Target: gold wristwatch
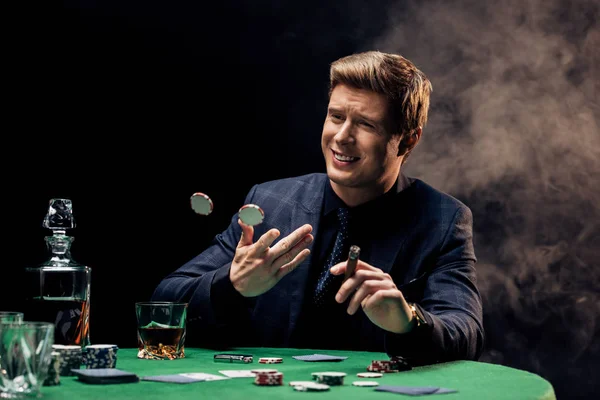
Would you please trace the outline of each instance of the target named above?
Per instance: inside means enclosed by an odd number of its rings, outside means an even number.
[[[419,306],[418,306],[414,303],[409,303],[409,306],[412,312],[412,315],[416,322],[416,327],[421,327],[419,326],[427,325],[427,322]]]

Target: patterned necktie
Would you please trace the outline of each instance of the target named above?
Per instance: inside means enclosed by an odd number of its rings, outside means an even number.
[[[320,275],[315,289],[314,298],[314,304],[317,306],[323,306],[326,302],[330,301],[329,297],[333,281],[335,281],[336,276],[332,275],[329,271],[331,267],[340,262],[343,261],[345,253],[348,251],[348,230],[349,210],[343,207],[338,209],[337,212],[339,227],[333,250],[329,256],[325,264],[325,268]]]

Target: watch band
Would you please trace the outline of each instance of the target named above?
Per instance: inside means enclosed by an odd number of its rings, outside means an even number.
[[[409,303],[409,307],[411,308],[412,314],[413,317],[416,322],[416,328],[427,325],[427,322],[420,307],[417,304],[413,303]]]

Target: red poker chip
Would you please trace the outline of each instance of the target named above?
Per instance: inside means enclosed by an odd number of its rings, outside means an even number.
[[[264,368],[266,369],[252,369],[251,372],[257,374],[271,374],[279,372],[277,369],[268,369]]]
[[[374,364],[381,365],[390,365],[391,363],[391,361],[389,360],[373,360],[371,364],[374,365]]]
[[[274,385],[282,385],[283,381],[283,375],[280,371],[276,373],[267,373],[257,374],[254,383],[258,385],[263,385],[267,386]]]
[[[274,372],[270,373],[269,372],[265,373],[257,373],[256,375],[256,379],[261,380],[268,380],[279,379],[283,378],[283,373],[281,372]]]

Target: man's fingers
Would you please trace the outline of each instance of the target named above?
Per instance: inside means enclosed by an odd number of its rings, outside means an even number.
[[[300,264],[310,255],[310,249],[303,249],[293,258],[291,262],[285,264],[278,269],[275,275],[277,280],[278,281],[291,272]]]
[[[267,251],[273,242],[280,234],[279,230],[273,228],[268,231],[259,238],[256,242],[254,248],[254,254],[261,255]]]
[[[351,299],[348,306],[347,310],[348,314],[353,315],[358,309],[362,305],[363,301],[367,301],[370,296],[378,290],[378,281],[374,281],[370,280],[363,283],[356,291],[354,295]]]
[[[295,262],[298,257],[304,249],[305,250],[314,240],[313,235],[309,234],[300,241],[301,242],[296,243],[294,247],[274,260],[272,266],[274,272],[287,265],[288,264]]]
[[[307,237],[312,231],[312,226],[309,224],[305,224],[291,233],[291,234],[279,241],[276,245],[271,248],[271,256],[275,259],[279,257],[292,249],[301,241]]]
[[[335,276],[345,273],[346,269],[346,261],[343,261],[339,263],[330,268],[330,273]]]
[[[353,315],[360,307],[365,308],[371,303],[375,303],[383,301],[387,297],[395,296],[396,293],[400,293],[394,284],[390,285],[390,281],[384,280],[377,281],[375,280],[370,280],[363,283],[356,292],[349,303],[347,310],[348,314]]]
[[[238,220],[238,224],[241,228],[242,231],[240,239],[238,243],[238,248],[246,246],[252,245],[253,241],[254,228],[252,226],[244,224],[239,218]]]
[[[378,268],[374,267],[363,261],[357,258],[356,262],[355,271],[361,270],[376,271],[382,271]],[[346,260],[337,264],[330,268],[330,272],[334,275],[339,275],[346,272]]]
[[[360,287],[364,282],[369,280],[378,281],[382,280],[384,278],[382,274],[377,272],[364,269],[361,269],[356,271],[354,275],[348,279],[342,284],[335,297],[335,298],[338,303],[342,303]]]

